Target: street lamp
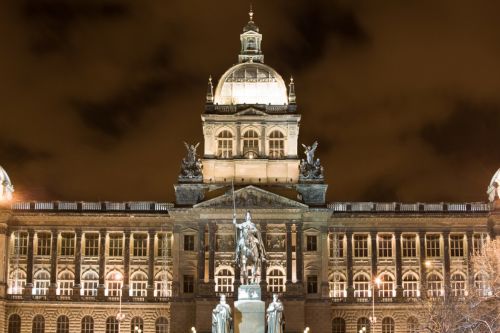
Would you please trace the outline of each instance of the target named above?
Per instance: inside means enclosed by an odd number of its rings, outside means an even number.
[[[192,333],[196,333],[196,331],[195,327],[191,327],[191,331]]]
[[[121,320],[122,321],[123,321],[125,317],[125,315],[122,311],[122,287],[121,282],[123,281],[123,277],[121,273],[120,272],[116,272],[113,276],[113,280],[119,282],[120,282],[119,295],[119,311],[116,316],[116,320],[118,321],[118,333],[120,333]]]
[[[310,328],[308,327],[307,326],[304,330],[304,333],[309,333],[310,332]]]
[[[134,329],[134,333],[142,333],[142,328],[141,330],[139,326],[135,326]]]
[[[381,280],[379,277],[376,277],[372,283],[371,285],[372,289],[372,316],[370,317],[369,318],[371,324],[372,330],[373,331],[374,324],[375,324],[377,319],[375,316],[375,286],[377,286],[377,288],[380,288]]]
[[[366,327],[365,326],[361,328],[358,333],[366,333]]]

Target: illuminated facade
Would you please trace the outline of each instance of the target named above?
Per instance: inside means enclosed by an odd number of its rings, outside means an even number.
[[[279,74],[264,63],[261,47],[262,36],[251,17],[241,36],[242,46],[238,63],[221,76],[215,91],[209,80],[205,111],[202,115],[204,139],[203,178],[180,178],[175,187],[177,203],[138,202],[2,202],[0,210],[0,257],[6,259],[0,267],[0,328],[5,332],[67,332],[98,333],[125,332],[166,333],[189,332],[193,326],[200,332],[211,332],[211,313],[219,294],[227,295],[228,303],[232,305],[240,274],[234,264],[233,199],[238,219],[249,209],[253,220],[260,228],[268,253],[268,259],[263,268],[261,287],[267,302],[273,292],[280,293],[285,307],[286,332],[299,333],[309,326],[311,332],[357,332],[364,326],[369,332],[374,300],[377,332],[416,332],[420,318],[415,314],[415,300],[431,296],[440,296],[445,288],[460,296],[472,286],[481,284],[481,274],[472,270],[469,257],[488,240],[498,237],[500,222],[500,204],[497,193],[489,203],[430,203],[324,202],[326,187],[321,177],[304,179],[299,168],[298,139],[300,116],[297,112],[293,80],[287,87]],[[12,185],[1,168],[2,193],[12,193]],[[121,323],[116,320],[118,312],[125,314]],[[382,279],[374,290],[374,277]],[[498,182],[491,181],[494,191],[498,190]],[[232,181],[235,185],[234,199],[230,189]]]

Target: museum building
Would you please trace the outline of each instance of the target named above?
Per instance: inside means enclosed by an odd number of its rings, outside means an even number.
[[[301,116],[297,107],[293,78],[287,82],[265,62],[261,47],[262,37],[250,11],[250,19],[240,36],[241,48],[237,63],[222,75],[214,88],[211,77],[208,82],[205,108],[201,116],[204,139],[201,159],[196,154],[197,145],[186,145],[187,155],[181,162],[181,172],[175,185],[175,203],[149,202],[66,202],[16,201],[14,189],[5,169],[0,168],[0,306],[0,332],[161,333],[211,332],[211,314],[220,294],[226,295],[229,304],[233,304],[241,273],[235,266],[235,229],[232,222],[234,211],[239,222],[247,210],[260,230],[267,250],[267,259],[262,265],[260,277],[263,299],[269,303],[272,293],[278,293],[285,307],[286,332],[299,333],[309,326],[310,332],[350,332],[417,333],[420,319],[415,310],[419,300],[429,297],[442,297],[446,289],[457,296],[464,295],[469,288],[484,286],[484,276],[471,268],[470,256],[487,242],[498,237],[500,226],[500,203],[494,178],[495,191],[489,201],[467,203],[327,202],[323,168],[314,154],[321,155],[321,143],[299,146],[298,138]]]

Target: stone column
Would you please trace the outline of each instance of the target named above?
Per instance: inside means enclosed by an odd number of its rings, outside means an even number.
[[[52,300],[56,299],[57,287],[57,247],[58,233],[56,229],[53,229],[51,233],[51,261],[50,280],[50,284],[48,292],[48,297]]]
[[[34,261],[33,263],[34,251],[34,239],[35,231],[32,229],[28,229],[28,238],[27,261],[27,276],[26,285],[24,289],[24,293],[25,297],[26,298],[30,299],[32,294],[33,284],[33,269]]]
[[[236,151],[235,152],[236,156],[239,158],[241,154],[241,125],[242,124],[238,123],[236,125],[236,132],[235,143],[235,147],[232,149]]]
[[[80,229],[76,229],[75,232],[76,241],[74,242],[76,243],[75,248],[75,269],[74,282],[72,300],[76,301],[80,300],[80,295],[82,286],[81,285],[81,250],[82,230]]]
[[[426,235],[425,231],[420,231],[419,234],[419,243],[420,265],[420,270],[421,292],[421,296],[423,299],[427,298],[427,283],[426,276],[427,274],[425,262],[426,262],[425,234]]]
[[[296,272],[297,282],[298,284],[302,284],[303,278],[303,253],[302,249],[303,239],[303,229],[302,231],[303,226],[302,222],[298,222],[297,224],[296,222]]]
[[[328,281],[329,273],[329,250],[328,246],[329,230],[327,226],[321,226],[320,228],[321,232],[320,236],[321,256],[321,292],[322,298],[329,298],[329,285]]]
[[[401,233],[400,229],[395,231],[396,264],[396,297],[398,301],[402,301],[403,296],[402,277],[402,258],[401,237]]]
[[[450,283],[450,263],[449,236],[450,232],[448,230],[443,232],[444,251],[443,264],[444,289],[445,294],[449,293]]]
[[[266,298],[267,288],[267,259],[266,261],[262,261],[261,266],[261,279],[260,283],[262,296],[262,300]],[[260,228],[262,239],[264,243],[264,247],[266,248],[266,253],[267,251],[267,222],[261,222],[260,224]]]
[[[204,282],[205,272],[205,234],[206,222],[199,222],[198,227],[198,284],[200,284]]]
[[[347,294],[348,302],[352,302],[354,299],[353,273],[353,233],[351,229],[347,229],[345,233],[346,241],[347,241],[346,248],[347,273]]]
[[[208,226],[209,228],[209,282],[213,284],[215,283],[215,248],[216,230],[216,226],[215,222],[210,222]]]
[[[149,238],[148,267],[148,278],[147,295],[147,299],[151,302],[154,298],[154,278],[155,256],[155,246],[154,248],[155,240],[155,231],[154,229],[150,229],[148,233],[149,234]],[[157,245],[160,247],[160,244]]]
[[[130,243],[131,239],[130,238],[131,234],[130,230],[125,230],[124,233],[124,272],[123,277],[122,296],[122,300],[124,301],[128,301],[129,299],[129,292],[130,286],[129,287],[130,266]]]
[[[106,256],[105,255],[106,233],[106,229],[101,229],[99,232],[99,283],[97,292],[97,296],[99,300],[103,300],[105,295],[105,260]]]
[[[376,230],[371,230],[373,231],[370,231],[371,254],[371,261],[372,279],[373,279],[378,276],[376,275],[378,274],[377,269],[377,262],[378,258],[377,247],[377,234]]]
[[[265,157],[267,156],[266,149],[266,130],[265,123],[262,123],[261,126],[261,150],[259,154],[261,157]]]
[[[6,299],[8,279],[7,273],[9,269],[9,260],[10,240],[11,232],[7,226],[7,219],[8,215],[0,213],[0,276],[0,299]],[[0,326],[3,325],[2,319],[0,319]],[[2,311],[0,307],[0,313],[6,314]]]
[[[467,266],[468,286],[468,290],[472,290],[474,286],[474,275],[473,268],[471,260],[472,260],[473,250],[473,231],[471,230],[467,230],[466,234],[467,242]]]
[[[292,282],[292,225],[290,224],[286,224],[286,277],[286,284],[291,284]]]

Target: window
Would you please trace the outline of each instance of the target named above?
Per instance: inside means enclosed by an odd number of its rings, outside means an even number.
[[[354,257],[368,257],[368,236],[366,235],[354,235]]]
[[[63,233],[61,237],[61,247],[60,252],[61,256],[74,256],[75,252],[75,239],[74,234]]]
[[[26,284],[26,274],[23,270],[17,269],[10,274],[9,288],[8,293],[11,294],[22,294]]]
[[[90,270],[90,271],[85,272],[83,276],[82,277],[82,283],[83,287],[81,292],[83,296],[96,296],[97,294],[98,282],[98,274],[94,271]]]
[[[312,275],[307,277],[307,293],[310,294],[316,294],[318,291],[318,280],[316,275]]]
[[[32,333],[44,333],[45,331],[45,321],[44,317],[40,315],[36,315],[33,319],[32,326]]]
[[[119,324],[115,317],[108,317],[106,320],[106,333],[119,333]]]
[[[414,317],[409,317],[407,320],[407,332],[410,333],[418,333],[418,320]]]
[[[194,251],[194,235],[184,235],[184,251]]]
[[[478,254],[482,252],[483,248],[487,241],[487,235],[483,233],[479,233],[481,234],[474,234],[473,239],[473,249],[475,254]]]
[[[184,275],[183,278],[183,292],[186,293],[193,293],[194,291],[194,279],[193,275]]]
[[[343,318],[337,317],[332,320],[332,333],[346,333],[346,326],[345,321]]]
[[[85,250],[84,255],[87,256],[97,257],[99,254],[99,235],[97,234],[85,234]]]
[[[147,255],[147,236],[145,235],[136,234],[134,235],[133,244],[133,255],[136,257],[146,257]]]
[[[403,296],[406,297],[418,297],[419,295],[418,284],[418,280],[417,278],[414,274],[411,273],[407,274],[403,277]]]
[[[306,240],[306,251],[317,251],[317,236],[313,235],[307,235]]]
[[[122,276],[120,272],[114,271],[113,271],[109,273],[108,274],[106,278],[106,284],[107,296],[122,296],[121,293],[123,279],[116,279],[117,274]]]
[[[480,296],[490,296],[491,294],[491,290],[489,286],[488,280],[488,276],[483,273],[479,273],[475,276],[474,281],[474,285],[478,292]]]
[[[248,158],[254,158],[258,157],[259,146],[259,142],[258,133],[253,130],[249,130],[244,133],[243,138],[243,155]]]
[[[37,254],[41,256],[50,256],[51,252],[51,234],[49,233],[38,233],[37,236],[38,241],[37,244]]]
[[[144,330],[144,323],[142,318],[138,317],[134,317],[131,321],[131,333],[136,333],[143,332]]]
[[[217,138],[217,146],[218,144],[217,156],[220,158],[232,158],[233,138],[231,132],[225,130],[221,132],[220,132]]]
[[[119,234],[111,234],[109,237],[109,247],[108,251],[110,257],[122,257],[123,255],[123,235]]]
[[[330,297],[346,297],[346,281],[344,276],[339,273],[335,273],[330,277],[329,281]]]
[[[37,272],[35,276],[33,295],[47,295],[50,283],[50,273],[44,270],[40,270],[42,271]]]
[[[451,257],[463,257],[464,255],[464,240],[463,235],[451,235],[450,238],[450,253]]]
[[[426,238],[426,253],[427,257],[439,257],[440,255],[440,236],[438,235],[427,235]]]
[[[155,287],[154,296],[157,297],[171,297],[172,295],[172,279],[169,273],[165,271],[163,271],[158,274],[155,280]]]
[[[405,257],[416,257],[417,255],[416,240],[416,235],[403,235],[402,238],[402,256]]]
[[[73,295],[74,275],[69,271],[64,271],[59,275],[58,284],[58,295]]]
[[[344,234],[331,234],[333,233],[329,234],[329,253],[330,257],[339,258],[345,257],[344,256]]]
[[[465,294],[465,278],[462,274],[456,273],[451,276],[450,283],[451,290],[452,296],[464,296]]]
[[[382,333],[394,333],[395,331],[395,324],[394,319],[389,317],[385,317],[382,321]]]
[[[437,297],[441,295],[442,295],[442,281],[440,277],[436,274],[430,274],[427,280],[427,288],[428,296],[431,297]]]
[[[283,158],[285,154],[284,153],[284,136],[281,132],[277,131],[272,131],[269,137],[269,157],[272,158]]]
[[[164,317],[160,317],[156,320],[155,327],[155,333],[167,333],[168,331],[168,320]]]
[[[92,317],[90,316],[85,316],[81,321],[81,333],[94,333],[94,321]]]
[[[358,319],[357,324],[357,332],[361,332],[362,331],[368,333],[370,333],[370,328],[371,330],[369,318],[364,317],[362,317]]]
[[[276,269],[271,269],[267,275],[268,291],[269,292],[274,292],[278,293],[286,291],[285,290],[285,276],[284,272],[280,269],[274,268]]]
[[[15,232],[14,235],[14,243],[13,254],[16,256],[25,256],[27,255],[28,243],[28,234],[23,232]]]
[[[392,257],[392,235],[382,235],[378,237],[378,255],[383,258]]]
[[[354,292],[354,296],[357,297],[370,297],[370,290],[369,292],[370,286],[370,279],[364,274],[360,274],[354,277],[354,288],[355,288]]]
[[[163,258],[172,256],[172,235],[170,234],[162,234],[158,235],[158,249],[157,253],[158,257],[163,257]]]
[[[143,297],[147,296],[147,277],[145,273],[141,272],[137,272],[132,275],[131,288],[130,293],[131,291],[131,296],[142,297]]]
[[[233,292],[234,275],[232,271],[233,270],[231,270],[227,268],[222,268],[224,269],[219,269],[219,270],[216,275],[216,281],[215,290],[220,293]]]
[[[393,297],[394,295],[395,288],[394,286],[394,282],[393,278],[389,275],[385,274],[380,276],[381,282],[380,286],[378,288],[378,293],[379,297]]]
[[[8,322],[8,333],[21,333],[21,320],[20,316],[16,314],[13,314],[9,317]]]
[[[69,319],[67,316],[63,315],[57,318],[56,331],[56,333],[69,333]]]

